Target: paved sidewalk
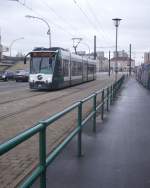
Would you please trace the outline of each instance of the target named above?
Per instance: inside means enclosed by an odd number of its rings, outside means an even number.
[[[76,157],[76,140],[74,139],[61,154],[52,164],[47,171],[47,178],[48,188],[120,188],[150,188],[150,92],[137,83],[133,78],[125,83],[122,90],[103,123],[102,124],[98,118],[97,123],[97,134],[92,133],[91,129],[89,126],[84,130],[83,139],[83,145],[84,155],[81,159]],[[33,187],[38,187],[38,183],[37,181]]]

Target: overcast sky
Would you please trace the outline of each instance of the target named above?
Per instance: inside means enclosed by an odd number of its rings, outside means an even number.
[[[26,53],[35,47],[39,46],[48,47],[49,44],[47,32],[48,28],[44,22],[34,19],[25,18],[25,15],[30,15],[44,18],[49,24],[51,28],[52,37],[52,46],[58,46],[72,50],[72,37],[82,37],[83,39],[78,48],[78,50],[84,50],[88,51],[88,47],[89,45],[92,52],[93,48],[93,36],[97,35],[97,50],[102,51],[115,50],[115,26],[113,25],[112,18],[118,17],[123,19],[120,24],[119,28],[118,45],[120,50],[124,49],[129,53],[129,44],[132,43],[133,53],[133,57],[137,58],[137,63],[142,60],[143,53],[150,50],[150,23],[149,19],[150,5],[150,0],[123,0],[125,1],[117,0],[52,0],[19,0],[21,1],[0,0],[0,25],[2,37],[2,44],[6,46],[10,45],[12,41],[23,36],[25,38],[16,42],[12,45],[12,52],[14,55],[18,52]]]

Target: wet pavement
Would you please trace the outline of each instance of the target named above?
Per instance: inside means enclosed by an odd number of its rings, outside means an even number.
[[[102,123],[98,117],[97,122],[97,134],[92,133],[90,124],[83,130],[83,157],[79,158],[77,156],[77,143],[75,138],[52,164],[47,170],[47,187],[50,188],[150,188],[150,112],[150,92],[133,79],[129,79],[124,85],[116,100]],[[38,180],[33,187],[38,187],[39,185]]]

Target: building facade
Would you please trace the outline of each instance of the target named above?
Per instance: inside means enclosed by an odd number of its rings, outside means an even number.
[[[150,64],[150,52],[145,52],[144,55],[144,63],[146,64]]]
[[[115,57],[111,58],[111,66],[112,66],[114,71],[115,71],[116,61],[117,61],[118,72],[119,71],[127,71],[128,73],[130,66],[130,58],[129,58],[127,53],[123,50],[122,51],[118,51],[118,55],[116,60],[116,52],[112,53],[115,55],[113,56]],[[132,71],[135,67],[135,62],[132,58],[131,60],[131,69]]]
[[[128,72],[130,67],[130,58],[128,57],[118,57],[117,59],[117,63],[118,71],[123,71]],[[116,59],[115,56],[114,58],[111,58],[111,66],[115,72]],[[132,71],[135,67],[135,62],[132,58],[131,60],[131,69]]]

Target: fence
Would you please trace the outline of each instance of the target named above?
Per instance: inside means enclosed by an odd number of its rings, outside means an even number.
[[[13,138],[5,142],[0,145],[0,155],[2,155],[16,147],[18,145],[27,140],[33,136],[39,133],[39,163],[38,165],[29,177],[23,182],[22,183],[20,187],[22,188],[26,188],[31,186],[35,181],[39,176],[40,178],[40,187],[42,188],[46,188],[46,169],[58,155],[72,139],[74,136],[78,134],[78,156],[80,157],[82,154],[82,130],[85,125],[86,125],[87,121],[91,119],[92,117],[93,125],[93,132],[96,132],[96,115],[99,110],[101,111],[101,119],[103,120],[104,117],[105,105],[108,112],[109,108],[109,107],[112,103],[114,99],[124,80],[124,76],[121,77],[121,78],[110,86],[106,88],[102,89],[98,91],[78,102],[58,113],[52,116],[48,119],[44,121],[39,122],[38,124]],[[46,155],[46,131],[47,127],[51,125],[51,124],[70,112],[74,110],[75,109],[79,110],[78,111],[77,116],[77,125],[75,129],[64,139],[62,143],[57,146],[47,157]],[[85,117],[83,118],[82,108],[84,103],[85,103],[90,100],[94,101],[93,102],[93,107],[89,114]],[[97,98],[100,94],[101,98],[101,99],[100,103],[97,102]]]

